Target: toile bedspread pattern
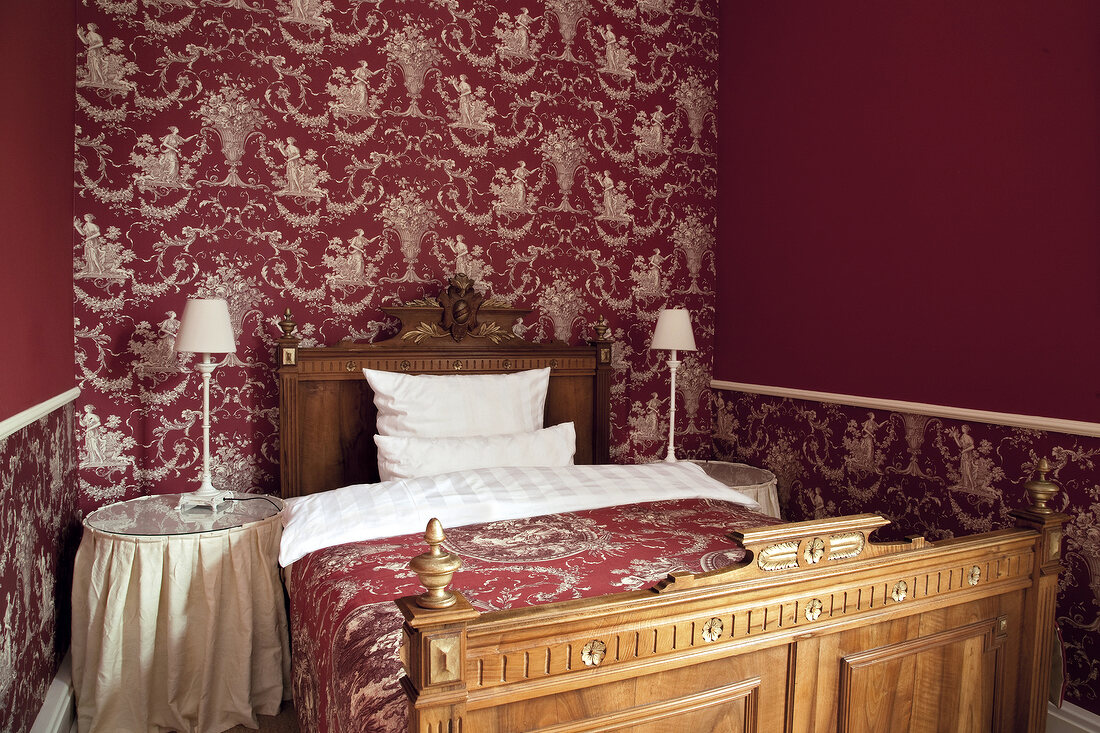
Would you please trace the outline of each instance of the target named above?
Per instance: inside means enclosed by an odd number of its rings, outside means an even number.
[[[728,533],[780,521],[735,504],[709,499],[678,499],[447,528],[446,548],[464,559],[450,587],[461,590],[478,610],[493,611],[649,587],[673,571],[713,570],[740,561],[744,552]],[[406,563],[426,549],[422,534],[339,545],[308,554],[289,567],[294,700],[303,732],[393,732],[406,730],[406,701],[398,680],[402,672],[398,654],[403,619],[392,600],[424,591]]]

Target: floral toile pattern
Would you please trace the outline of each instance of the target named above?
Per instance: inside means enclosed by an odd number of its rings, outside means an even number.
[[[446,529],[445,548],[464,559],[449,587],[459,589],[479,611],[507,609],[649,587],[676,571],[716,570],[742,561],[745,551],[728,536],[729,530],[774,524],[780,521],[732,503],[700,499],[649,502]],[[295,652],[292,672],[295,706],[303,731],[407,731],[407,700],[400,684],[401,613],[391,600],[423,592],[418,579],[408,568],[408,559],[424,550],[423,534],[337,545],[308,554],[290,566],[291,634]]]
[[[308,345],[386,337],[394,328],[379,306],[434,294],[453,272],[466,272],[492,294],[535,309],[519,326],[528,340],[582,342],[603,315],[614,338],[613,447],[617,461],[662,455],[669,395],[664,355],[647,349],[657,311],[667,304],[692,309],[700,351],[686,357],[678,431],[682,456],[707,449],[706,381],[713,330],[718,0],[626,3],[615,0],[372,0],[89,0],[78,7],[74,249],[79,488],[81,510],[148,493],[190,490],[201,471],[201,407],[193,357],[173,351],[182,306],[189,296],[227,299],[239,347],[214,372],[211,398],[215,484],[233,490],[277,492],[277,391],[272,362],[277,320],[289,306]]]
[[[72,487],[75,479],[74,431],[75,419],[72,402],[0,441],[0,537],[5,538],[0,551],[0,731],[30,731],[68,642],[68,601],[71,578],[65,568],[70,568],[79,526]]]
[[[1056,619],[1063,637],[1067,672],[1066,699],[1099,713],[1098,683],[1100,679],[1100,517],[1100,481],[1095,467],[1100,456],[1100,439],[910,414],[715,390],[715,449],[718,457],[765,466],[777,476],[780,503],[787,521],[869,512],[880,514],[894,523],[883,531],[896,538],[919,533],[932,540],[1000,529],[1014,524],[1008,511],[1029,505],[1023,486],[1033,475],[1039,459],[1046,456],[1054,466],[1050,478],[1062,488],[1051,505],[1070,516],[1063,542],[1063,567]]]

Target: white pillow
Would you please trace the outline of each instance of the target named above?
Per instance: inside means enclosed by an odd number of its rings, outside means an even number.
[[[374,403],[377,409],[377,433],[384,436],[407,436],[430,437],[509,434],[532,432],[542,428],[550,367],[504,374],[440,375],[413,375],[396,372],[362,369],[374,393]]]
[[[567,422],[537,431],[504,435],[424,438],[412,436],[393,436],[375,435],[374,439],[378,449],[378,468],[381,481],[419,477],[477,468],[528,466],[559,466],[572,465],[576,447],[575,424]]]

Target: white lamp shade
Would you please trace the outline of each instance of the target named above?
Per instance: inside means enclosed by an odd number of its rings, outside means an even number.
[[[235,341],[227,303],[224,299],[191,299],[186,302],[175,344],[175,351],[180,352],[205,353],[235,353]]]
[[[661,350],[672,350],[693,351],[697,349],[692,329],[689,311],[677,308],[675,309],[664,309],[660,312],[651,342],[650,349]]]

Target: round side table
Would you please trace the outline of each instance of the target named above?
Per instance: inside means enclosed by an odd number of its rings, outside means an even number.
[[[102,507],[87,515],[74,569],[72,630],[73,672],[79,731],[181,730],[216,733],[241,724],[257,727],[256,714],[275,715],[289,695],[289,641],[283,594],[277,563],[284,502],[274,496],[234,493],[215,513],[204,507],[178,511],[179,493],[143,497]]]
[[[709,476],[749,496],[760,504],[762,514],[782,519],[777,495],[777,484],[775,475],[767,470],[741,463],[710,460],[691,460],[700,465]]]

